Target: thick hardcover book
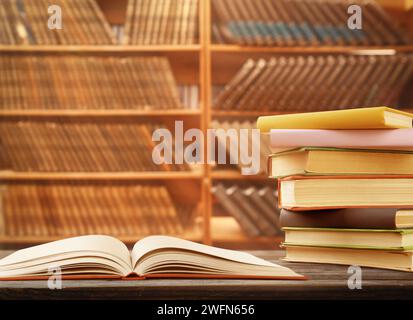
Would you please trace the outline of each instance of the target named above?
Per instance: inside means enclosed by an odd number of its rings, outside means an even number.
[[[345,248],[320,247],[314,246],[305,246],[285,245],[286,249],[285,261],[298,262],[323,263],[350,265],[355,265],[368,267],[388,269],[413,272],[412,256],[413,256],[411,249],[407,251],[401,250],[375,249]]]
[[[158,278],[199,278],[268,279],[305,279],[305,277],[296,273],[290,269],[258,258],[250,254],[246,253],[212,247],[168,236],[151,236],[138,241],[134,246],[132,252],[119,240],[108,236],[96,235],[92,235],[61,240],[17,251],[0,260],[0,280],[39,280],[48,278],[50,268],[60,268],[63,278],[70,279],[88,279],[111,278],[135,279]]]
[[[333,228],[356,229],[391,229],[408,228],[413,227],[413,209],[377,208],[342,208],[344,209],[322,210],[318,210],[303,212],[296,212],[285,209],[282,209],[280,215],[280,223],[281,227],[318,228]]]
[[[362,147],[377,148],[384,148],[413,147],[413,129],[400,129],[390,130],[386,129],[378,130],[335,130],[303,129],[272,129],[270,132],[271,139],[270,143],[272,148],[280,148],[289,147],[293,148],[302,146],[311,147],[364,148]]]
[[[285,227],[283,229],[285,233],[285,240],[284,245],[315,246],[321,247],[344,248],[364,249],[387,250],[413,250],[413,229],[353,229],[331,228],[311,228]]]
[[[373,129],[396,128],[412,128],[412,124],[413,114],[383,106],[381,107],[361,108],[353,109],[328,111],[281,115],[259,117],[257,121],[257,128],[264,132],[268,132],[272,129]]]
[[[304,148],[292,149],[280,151],[268,157],[268,175],[277,178],[295,175],[375,175],[380,174],[392,175],[413,174],[413,152],[411,148],[395,150],[396,149],[366,149],[332,148],[305,147]]]
[[[342,208],[366,208],[370,207],[379,208],[409,208],[413,207],[413,175],[378,175],[366,176],[362,175],[342,176],[292,176],[278,180],[279,200],[279,207],[296,211],[305,210],[329,209]]]

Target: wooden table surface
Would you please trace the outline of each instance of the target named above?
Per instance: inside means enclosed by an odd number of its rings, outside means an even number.
[[[292,263],[279,260],[283,255],[283,251],[252,251],[252,253],[260,257],[286,266],[300,273],[310,277],[310,280],[302,281],[256,280],[149,280],[140,281],[100,280],[63,281],[63,288],[59,290],[49,290],[46,281],[22,281],[0,282],[0,299],[160,299],[255,299],[394,299],[413,299],[413,273],[367,268],[362,268],[362,289],[349,290],[347,283],[348,277],[347,266],[320,264]],[[0,251],[0,257],[7,255],[9,251]]]

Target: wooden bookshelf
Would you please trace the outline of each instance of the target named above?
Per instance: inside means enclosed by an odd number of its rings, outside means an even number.
[[[197,117],[201,116],[200,110],[192,109],[178,109],[174,110],[170,109],[164,110],[144,110],[122,109],[117,109],[107,110],[109,109],[90,110],[78,109],[80,110],[71,109],[67,110],[57,109],[42,110],[34,109],[25,109],[21,110],[0,110],[0,117],[112,117],[139,117],[146,118],[171,117],[175,118],[180,117]]]
[[[213,170],[211,174],[211,178],[212,180],[221,181],[229,180],[230,181],[262,181],[273,181],[268,178],[268,176],[262,174],[256,175],[242,175],[239,171],[235,170]]]
[[[168,52],[190,52],[197,53],[201,50],[201,46],[197,44],[193,45],[0,45],[0,52],[21,53],[102,53],[123,53]]]
[[[213,119],[252,119],[261,116],[283,114],[283,112],[271,111],[228,111],[212,109],[211,94],[213,84],[225,85],[234,75],[242,64],[249,58],[268,57],[275,54],[283,54],[287,55],[298,54],[344,54],[367,55],[392,55],[398,53],[413,53],[413,45],[391,46],[345,46],[291,47],[246,46],[223,44],[216,44],[211,42],[211,35],[210,31],[207,35],[207,42],[204,47],[207,57],[207,68],[205,76],[206,89],[209,109],[204,116],[209,128]],[[245,236],[238,224],[232,217],[227,216],[223,217],[214,215],[212,194],[206,194],[210,198],[206,203],[206,217],[211,223],[211,238],[214,245],[238,248],[263,247],[271,249],[278,248],[283,237],[261,237],[253,238]],[[234,170],[219,170],[210,168],[205,172],[211,185],[214,181],[251,182],[267,182],[275,186],[275,180],[262,175],[253,176],[244,176]],[[205,13],[207,29],[211,29],[212,20],[211,15],[211,0],[205,0]],[[400,16],[399,18],[407,21],[413,17],[413,14]],[[413,105],[409,105],[405,111],[412,112]],[[413,28],[409,28],[411,32],[413,36]]]
[[[283,240],[281,236],[273,237],[247,237],[241,229],[239,225],[234,218],[230,217],[222,216],[215,216],[211,218],[213,245],[222,246],[233,248],[238,248],[241,246],[246,249],[259,247],[269,249],[274,249],[278,248],[280,244]]]
[[[16,237],[0,236],[0,242],[2,245],[2,247],[17,249],[17,248],[31,246],[62,239],[62,237],[50,236],[32,236]],[[199,229],[187,232],[179,236],[191,241],[202,242],[203,240],[202,230],[198,228]],[[135,236],[117,236],[117,238],[124,243],[129,246],[133,246],[139,239],[150,235],[148,234],[138,234]]]
[[[228,70],[227,61],[259,56],[268,56],[273,54],[393,54],[398,52],[413,53],[413,45],[369,47],[338,47],[334,46],[306,47],[251,47],[215,44],[211,40],[211,0],[199,0],[199,44],[189,45],[126,45],[72,46],[0,45],[0,54],[42,55],[55,54],[110,55],[146,56],[155,54],[168,57],[178,84],[199,86],[199,109],[159,110],[43,110],[36,109],[26,110],[0,110],[0,119],[20,117],[41,118],[49,117],[68,118],[74,117],[101,118],[132,118],[152,119],[165,118],[169,121],[187,119],[190,124],[195,124],[205,133],[211,126],[211,120],[218,118],[256,118],[262,115],[283,114],[271,111],[221,111],[212,109],[212,84],[224,84],[231,74]],[[29,172],[0,172],[0,182],[4,181],[69,180],[133,180],[145,182],[164,182],[172,194],[173,198],[184,202],[187,197],[199,203],[199,211],[202,222],[200,227],[192,233],[184,236],[190,240],[202,241],[207,244],[214,244],[237,248],[242,247],[259,247],[276,248],[281,240],[280,237],[264,237],[252,238],[245,236],[237,222],[230,216],[215,216],[213,210],[213,197],[210,191],[213,183],[217,181],[256,182],[274,184],[274,180],[268,179],[265,175],[245,176],[234,170],[216,170],[208,165],[203,165],[201,171],[159,172],[121,172],[105,173],[63,172],[51,173]],[[97,0],[110,23],[121,24],[125,21],[124,11],[126,7],[126,0]],[[35,237],[15,239],[0,236],[0,244],[32,244],[54,240]],[[133,239],[120,239],[129,243],[135,243],[142,235],[137,234]],[[214,59],[223,57],[223,62],[217,67],[213,65]],[[200,188],[191,188],[195,183]]]
[[[189,52],[198,53],[203,49],[199,43],[192,45],[0,45],[0,52],[21,53],[108,53],[142,53],[149,52]],[[376,52],[380,54],[399,52],[413,52],[413,45],[393,46],[325,46],[303,47],[297,47],[293,46],[289,47],[251,46],[247,46],[215,44],[210,43],[210,51],[213,53],[262,53],[299,54],[322,53],[330,54],[337,53],[362,53],[371,54]]]
[[[244,111],[232,111],[216,110],[212,110],[212,117],[217,118],[222,118],[231,117],[229,118],[247,117],[258,118],[259,116],[276,115],[280,114],[284,114],[286,113],[274,111],[257,111],[259,110],[253,111],[246,110]],[[287,112],[290,113],[292,112]]]
[[[245,111],[230,111],[212,110],[212,117],[215,118],[257,118],[261,116],[279,115],[286,114],[290,114],[295,113],[292,111],[285,112],[275,111],[251,111],[247,110]],[[403,111],[411,113],[413,113],[413,109],[411,108],[405,108],[407,109],[403,109]]]
[[[309,54],[314,53],[337,54],[341,53],[342,54],[350,53],[355,54],[393,54],[397,52],[413,52],[413,45],[393,46],[325,46],[303,47],[275,47],[263,46],[264,47],[255,46],[221,45],[223,44],[211,44],[211,53],[263,53],[286,54]]]
[[[49,119],[65,119],[69,121],[80,118],[89,120],[114,119],[118,121],[153,120],[160,121],[167,125],[174,120],[185,120],[186,126],[200,128],[206,132],[204,116],[206,112],[204,75],[205,71],[203,46],[199,43],[191,45],[0,45],[0,54],[36,56],[69,55],[98,56],[163,56],[168,58],[178,85],[198,85],[200,98],[198,109],[132,110],[128,109],[72,110],[48,110],[37,108],[22,110],[0,110],[0,120],[15,119],[28,119],[32,120]],[[139,182],[145,184],[163,184],[167,189],[174,203],[178,205],[195,205],[198,216],[197,222],[192,230],[179,235],[188,240],[210,243],[209,232],[209,224],[205,216],[204,204],[207,199],[206,194],[209,189],[205,183],[205,170],[201,166],[201,170],[187,171],[131,172],[22,172],[0,171],[0,183],[40,182],[81,181],[97,183],[107,181]],[[56,237],[12,237],[0,236],[0,246],[27,246],[57,240]],[[113,1],[97,0],[106,15],[105,9],[110,10],[125,6],[125,0],[116,1],[116,6]],[[148,234],[137,234],[132,237],[119,237],[121,241],[131,245]],[[199,30],[204,33],[205,21],[203,17],[204,7],[199,6]],[[125,17],[113,16],[109,14],[107,18],[114,23],[123,23]]]
[[[203,176],[202,172],[192,171],[178,171],[174,172],[170,171],[148,172],[22,172],[0,171],[0,181],[21,181],[44,180],[84,180],[88,181],[93,180],[116,180],[131,181],[176,180],[188,180],[201,179]]]

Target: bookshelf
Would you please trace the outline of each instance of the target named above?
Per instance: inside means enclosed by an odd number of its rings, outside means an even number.
[[[0,116],[7,117],[79,117],[130,117],[149,118],[192,117],[199,117],[201,114],[200,110],[177,109],[175,110],[170,109],[161,111],[157,110],[135,110],[127,109],[105,110],[86,110],[82,109],[76,110],[52,110],[25,109],[23,110],[0,110]]]
[[[261,115],[277,114],[269,111],[221,111],[212,109],[212,86],[217,83],[225,84],[239,66],[249,57],[264,57],[276,54],[392,54],[396,52],[413,53],[413,45],[397,46],[355,47],[328,46],[312,47],[256,47],[216,44],[212,43],[211,30],[212,23],[211,0],[199,0],[199,43],[188,45],[0,45],[0,54],[38,56],[56,55],[117,56],[148,56],[154,54],[167,57],[170,61],[173,72],[179,85],[197,85],[199,89],[199,108],[195,110],[185,109],[171,110],[41,110],[36,108],[24,110],[0,110],[0,119],[40,118],[89,119],[138,119],[142,121],[162,120],[166,123],[176,120],[186,120],[189,126],[198,127],[205,133],[214,119],[254,119]],[[193,232],[182,236],[188,239],[210,244],[247,248],[260,247],[274,248],[282,240],[278,237],[258,237],[253,239],[245,236],[233,217],[222,215],[217,216],[213,211],[214,199],[210,191],[214,182],[220,181],[254,183],[265,183],[273,187],[275,182],[263,175],[251,176],[242,176],[237,170],[216,170],[208,165],[203,165],[202,170],[194,172],[105,172],[101,173],[69,172],[44,173],[40,172],[0,172],[0,182],[33,181],[64,181],[68,180],[95,181],[120,180],[126,181],[163,182],[170,192],[174,201],[196,203],[198,208],[198,217],[200,221]],[[110,24],[124,24],[127,0],[96,0]],[[54,240],[53,238],[43,238],[29,237],[18,239],[0,237],[0,244],[30,244]],[[413,15],[411,10],[398,8],[397,15],[406,25]],[[120,239],[131,243],[136,241],[140,234],[133,239]]]
[[[282,237],[259,237],[251,238],[244,235],[243,232],[234,218],[226,216],[214,216],[211,220],[212,237],[214,240],[214,244],[218,246],[222,246],[235,249],[241,246],[245,249],[253,249],[258,247],[268,249],[276,249],[281,241],[283,241]]]
[[[222,181],[226,180],[229,181],[272,181],[265,175],[260,174],[256,175],[242,175],[239,171],[235,170],[214,170],[211,174],[211,180]]]
[[[0,45],[0,52],[25,53],[54,53],[58,52],[69,53],[99,53],[103,52],[108,53],[126,53],[155,52],[191,52],[196,53],[200,51],[202,46],[198,45]]]
[[[45,172],[47,173],[39,172],[18,172],[0,171],[0,180],[3,181],[7,180],[10,181],[51,180],[84,180],[88,181],[93,180],[114,180],[133,181],[140,180],[138,181],[171,180],[197,180],[203,177],[202,172],[123,172],[67,172]]]
[[[345,54],[347,53],[356,54],[354,53],[363,54],[379,53],[382,54],[387,52],[391,53],[396,52],[413,52],[413,45],[393,46],[388,46],[366,47],[361,46],[357,47],[351,46],[330,46],[308,47],[277,47],[261,46],[263,47],[255,46],[245,46],[221,44],[211,44],[211,52],[216,53],[263,53],[286,54],[297,54],[324,53],[328,54],[339,53]]]
[[[205,222],[202,205],[205,198],[203,169],[194,171],[128,172],[22,172],[0,171],[0,183],[63,183],[68,181],[78,183],[104,183],[108,182],[132,183],[136,182],[145,185],[161,184],[166,188],[175,205],[193,205],[198,213],[193,230],[186,231],[180,236],[189,240],[205,242]],[[0,54],[30,56],[74,56],[80,55],[89,57],[100,56],[118,56],[122,57],[149,56],[154,55],[168,58],[176,80],[179,85],[199,85],[201,94],[204,83],[201,64],[202,54],[200,43],[191,45],[0,45]],[[203,128],[203,104],[199,103],[199,109],[136,110],[130,109],[63,110],[59,109],[46,110],[34,107],[30,109],[20,110],[0,110],[0,120],[37,120],[90,121],[97,122],[115,119],[119,122],[134,122],[157,121],[166,125],[175,120],[185,120],[185,126]],[[56,240],[56,237],[32,236],[12,237],[0,236],[0,246],[23,246]],[[119,1],[113,6],[113,1],[98,1],[111,23],[116,23],[117,18],[109,13],[124,5],[127,1]],[[140,238],[149,234],[137,234],[131,237],[118,237],[123,241],[132,245]],[[203,20],[199,19],[199,28],[202,29]],[[124,24],[124,17],[120,22]],[[200,13],[204,11],[200,7]]]
[[[217,119],[237,119],[241,120],[248,119],[255,119],[260,116],[282,114],[282,112],[266,111],[235,111],[215,110],[211,109],[212,84],[225,85],[248,58],[264,58],[272,55],[321,54],[374,55],[382,55],[400,53],[413,53],[413,45],[391,46],[360,46],[356,47],[350,46],[334,46],[300,47],[294,46],[288,47],[246,46],[212,43],[211,36],[212,15],[211,10],[211,0],[204,0],[204,6],[205,10],[204,14],[207,32],[205,36],[207,43],[203,46],[206,56],[205,95],[207,99],[205,103],[209,107],[205,115],[206,127],[210,127],[211,121]],[[221,212],[214,212],[214,202],[211,193],[207,193],[209,199],[206,203],[206,216],[211,222],[210,236],[213,244],[231,247],[242,247],[246,248],[255,247],[275,248],[283,240],[279,237],[257,237],[253,238],[243,235],[238,225],[234,219]],[[234,170],[214,170],[208,167],[205,172],[209,182],[209,187],[215,182],[220,182],[265,183],[274,188],[275,180],[269,179],[266,175],[244,176]],[[413,11],[398,10],[397,16],[404,25],[408,25],[409,21],[413,19]],[[413,25],[409,25],[409,29],[413,35]]]

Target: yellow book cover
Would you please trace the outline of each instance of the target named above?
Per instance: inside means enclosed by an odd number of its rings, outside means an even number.
[[[272,129],[373,129],[396,128],[412,128],[412,124],[413,114],[383,106],[378,107],[351,109],[330,111],[290,114],[283,115],[265,116],[259,117],[257,121],[257,128],[264,132],[268,132]]]

